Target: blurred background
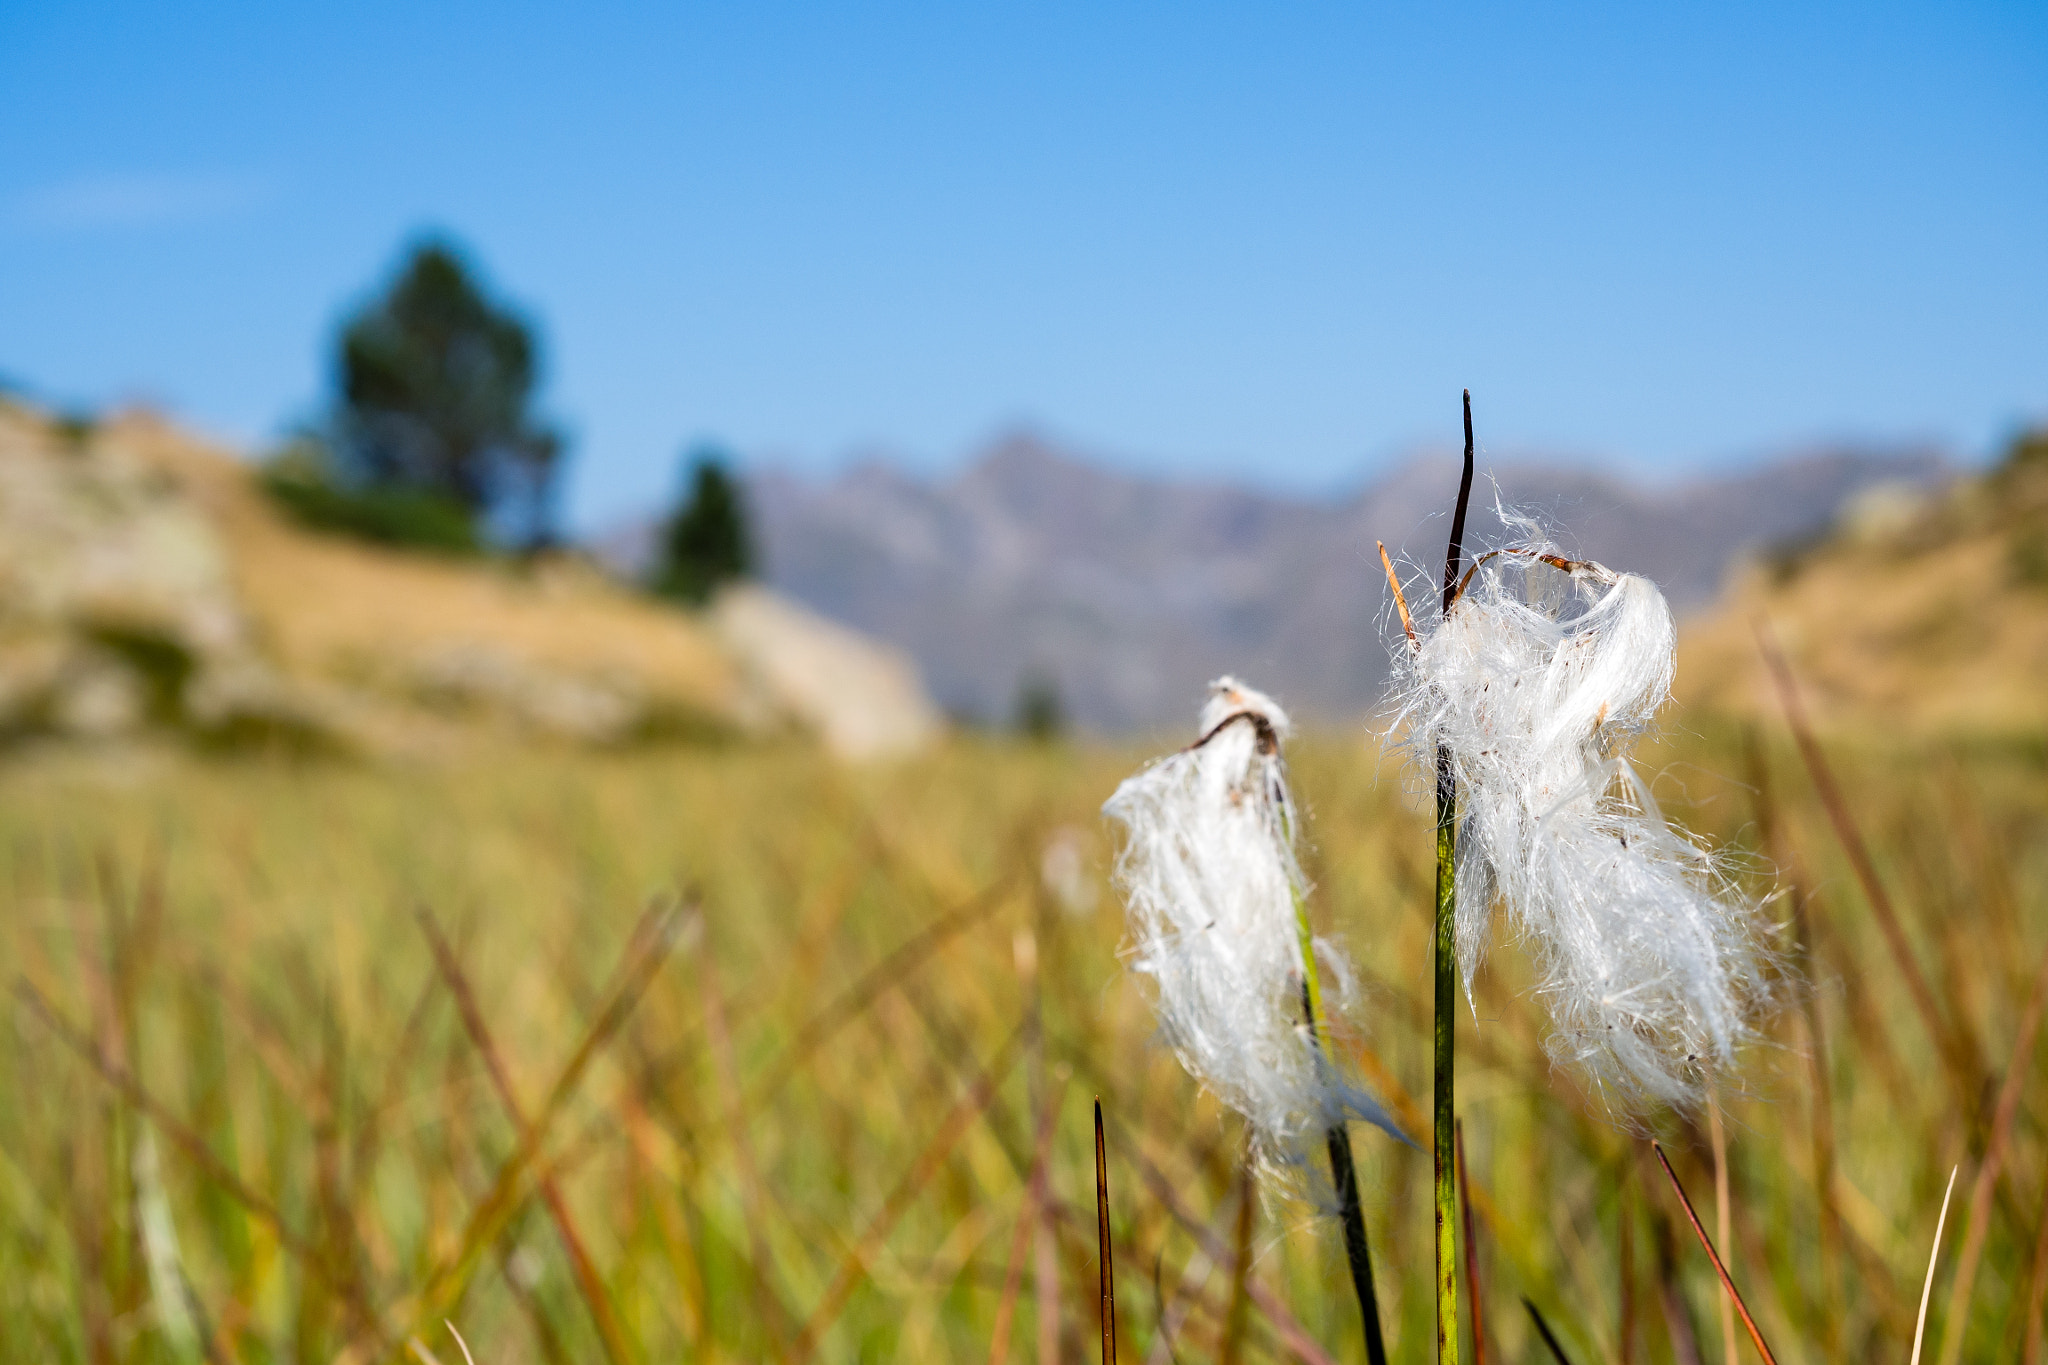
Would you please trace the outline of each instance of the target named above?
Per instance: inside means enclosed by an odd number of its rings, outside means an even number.
[[[1399,762],[1372,738],[1396,629],[1374,541],[1426,578],[1441,561],[1467,387],[1478,427],[1480,540],[1502,535],[1494,504],[1536,513],[1569,549],[1657,579],[1682,618],[1679,696],[1654,766],[1672,811],[1751,857],[1757,894],[1777,889],[1799,999],[1722,1124],[1659,1118],[1686,1171],[1727,1192],[1788,1359],[1846,1359],[1904,1332],[1946,1170],[1994,1172],[1943,1363],[2040,1351],[2044,1101],[2023,1089],[2033,959],[2048,938],[2048,18],[2038,5],[1238,7],[8,5],[0,9],[0,824],[8,887],[0,956],[16,989],[0,1147],[0,1330],[25,1359],[384,1359],[453,1316],[497,1359],[864,1358],[1078,1358],[1092,1331],[1083,1088],[1117,1101],[1134,1359],[1355,1351],[1357,1325],[1327,1228],[1293,1205],[1241,1220],[1234,1124],[1179,1076],[1124,976],[1101,800],[1145,755],[1184,741],[1209,678],[1238,673],[1298,714],[1321,916],[1362,962],[1355,1060],[1393,1109],[1427,1091],[1425,831]],[[1636,1178],[1630,1135],[1550,1068],[1512,966],[1474,1003],[1473,1166],[1506,1342],[1522,1343],[1517,1294],[1542,1300],[1580,1359],[1694,1360],[1720,1352],[1714,1285]],[[1360,1136],[1393,1339],[1421,1350],[1427,1321],[1426,1167]],[[1246,1274],[1299,1315],[1229,1311]],[[1759,626],[1791,663],[1792,693],[1764,666]]]

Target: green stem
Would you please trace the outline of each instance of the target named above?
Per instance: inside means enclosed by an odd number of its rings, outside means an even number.
[[[1440,748],[1437,755],[1437,886],[1434,952],[1434,1203],[1435,1209],[1438,1361],[1451,1365],[1458,1360],[1454,1122],[1456,966],[1454,923],[1455,898],[1455,783],[1448,751]]]
[[[1455,1365],[1459,1356],[1457,1308],[1457,1224],[1455,1134],[1455,1033],[1457,985],[1455,929],[1456,877],[1456,781],[1451,752],[1441,743],[1436,748],[1437,862],[1434,974],[1433,1152],[1437,1343],[1439,1365]],[[1466,517],[1474,471],[1474,439],[1470,391],[1463,394],[1464,457],[1463,468],[1446,556],[1441,610],[1447,617],[1455,600]]]

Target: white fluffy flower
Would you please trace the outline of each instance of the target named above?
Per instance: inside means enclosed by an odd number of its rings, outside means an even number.
[[[1294,851],[1295,817],[1279,747],[1290,729],[1286,714],[1272,699],[1229,678],[1212,683],[1196,744],[1152,763],[1122,783],[1103,809],[1128,829],[1115,871],[1128,911],[1131,967],[1154,981],[1161,1031],[1189,1073],[1250,1122],[1258,1155],[1269,1167],[1302,1164],[1306,1139],[1353,1115],[1396,1131],[1373,1099],[1341,1080],[1304,1022],[1303,939],[1296,905],[1306,890]],[[1315,953],[1324,975],[1346,979],[1347,968],[1331,946],[1318,942]]]
[[[1677,636],[1669,607],[1650,580],[1567,559],[1547,544],[1530,542],[1481,559],[1449,613],[1406,652],[1401,703],[1418,756],[1433,770],[1438,745],[1448,748],[1459,788],[1456,936],[1468,994],[1498,900],[1509,926],[1530,947],[1553,1024],[1552,1057],[1578,1063],[1626,1105],[1646,1098],[1685,1106],[1698,1101],[1706,1070],[1731,1063],[1768,991],[1755,902],[1741,895],[1710,850],[1666,821],[1627,755],[1670,694]]]

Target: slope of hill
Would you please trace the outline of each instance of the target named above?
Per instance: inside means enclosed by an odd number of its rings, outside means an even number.
[[[567,557],[526,566],[405,554],[299,529],[258,491],[246,463],[147,414],[129,414],[68,436],[27,408],[0,410],[0,575],[8,608],[0,667],[0,732],[110,735],[163,724],[213,739],[276,737],[384,752],[435,752],[485,735],[530,734],[609,744],[673,733],[757,732],[793,723],[852,753],[911,747],[935,731],[936,717],[906,660],[792,607],[770,634],[747,625],[761,612],[751,599],[702,618],[625,591],[592,566]],[[786,661],[794,653],[826,662],[860,684],[823,692],[793,688]]]
[[[1314,503],[1223,485],[1116,475],[1024,436],[1002,442],[955,477],[932,483],[871,463],[823,484],[772,471],[749,482],[772,583],[823,612],[902,646],[917,658],[940,701],[961,714],[1004,720],[1027,682],[1051,681],[1078,722],[1105,731],[1183,723],[1204,680],[1226,671],[1245,673],[1311,719],[1352,718],[1374,704],[1386,673],[1386,590],[1373,547],[1377,538],[1425,563],[1439,559],[1456,476],[1455,456],[1420,459],[1347,499]],[[1811,454],[1741,474],[1653,490],[1582,470],[1516,464],[1496,470],[1500,499],[1554,521],[1570,548],[1656,577],[1682,611],[1707,604],[1742,551],[1812,534],[1855,492],[1886,479],[1925,484],[1942,476],[1942,461],[1927,452]],[[1482,485],[1475,534],[1480,541],[1499,532]]]
[[[2048,731],[2048,434],[2019,442],[1999,469],[1928,494],[1879,489],[1852,505],[1832,535],[1796,554],[1748,569],[1714,613],[1693,623],[1681,638],[1680,699],[1705,707],[1740,714],[1775,714],[1778,704],[1756,638],[1763,622],[1796,668],[1807,705],[1820,724],[2039,736]]]

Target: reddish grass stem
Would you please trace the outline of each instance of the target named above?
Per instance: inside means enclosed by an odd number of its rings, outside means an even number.
[[[1473,1216],[1468,1177],[1468,1167],[1462,1135],[1462,1118],[1454,1126],[1454,1142],[1462,1216],[1463,1256],[1474,1349],[1474,1365],[1485,1365],[1487,1355],[1480,1283],[1473,1227]]]
[[[1949,1057],[1956,1084],[1960,1087],[1966,1113],[1974,1112],[1974,1065],[1968,1050],[1941,1012],[1930,985],[1913,952],[1902,923],[1821,748],[1812,732],[1795,678],[1768,625],[1761,617],[1755,625],[1759,646],[1780,697],[1790,729],[1832,825],[1877,921],[1886,944],[1933,1041]]]
[[[1151,1193],[1216,1264],[1226,1264],[1230,1254],[1226,1246],[1188,1208],[1174,1183],[1125,1131],[1123,1141]],[[1255,1275],[1246,1274],[1247,1295],[1260,1310],[1284,1345],[1305,1365],[1335,1365],[1334,1361],[1297,1320],[1277,1294]]]
[[[1684,1209],[1687,1218],[1709,1258],[1727,1295],[1733,1302],[1752,1341],[1766,1365],[1776,1365],[1776,1361],[1735,1286],[1722,1260],[1660,1144],[1653,1140],[1652,1147]]]
[[[1240,1164],[1231,1274],[1231,1290],[1225,1321],[1224,1337],[1218,1358],[1219,1365],[1239,1365],[1249,1303],[1246,1291],[1250,1268],[1251,1241],[1255,1207],[1255,1181],[1249,1151]]]
[[[1991,1203],[1995,1182],[2000,1174],[2026,1081],[2030,1074],[2033,1051],[2048,994],[2048,955],[2044,955],[2016,1033],[2013,1055],[1995,1107],[1989,1140],[1972,1188],[1966,1233],[1946,1309],[1939,1365],[1956,1365],[1961,1353],[1967,1322],[1967,1309],[1990,1224]]]
[[[990,884],[965,903],[937,917],[865,972],[851,987],[824,1007],[801,1027],[784,1056],[751,1098],[753,1106],[765,1104],[838,1029],[855,1019],[888,988],[917,969],[945,943],[1004,904],[1011,882],[1006,876]]]
[[[1009,1337],[1017,1301],[1020,1295],[1026,1254],[1034,1233],[1044,1217],[1047,1169],[1059,1097],[1047,1098],[1039,1116],[1034,1146],[1034,1154],[1005,1271],[1005,1277],[992,1338],[990,1365],[1005,1365],[1010,1347]],[[1034,1044],[1038,1041],[1034,1030]]]
[[[104,1054],[82,1031],[65,1019],[33,984],[22,978],[16,982],[16,998],[134,1108],[149,1118],[166,1138],[197,1164],[210,1180],[270,1228],[278,1243],[315,1279],[345,1295],[361,1289],[338,1276],[315,1247],[289,1225],[278,1208],[250,1187],[214,1153],[203,1137],[180,1120],[125,1068]],[[373,1337],[378,1336],[377,1319],[368,1302],[353,1300],[351,1310]]]
[[[435,1267],[413,1304],[412,1336],[446,1314],[465,1291],[477,1263],[524,1203],[522,1190],[555,1121],[578,1087],[592,1062],[625,1023],[695,912],[695,905],[657,902],[651,903],[636,924],[604,993],[604,1004],[559,1072],[512,1154],[500,1166],[490,1188],[466,1221],[453,1257]]]
[[[485,1064],[486,1072],[505,1110],[523,1140],[532,1125],[461,965],[431,912],[421,905],[415,915],[426,937],[437,968],[455,1004],[469,1038]],[[628,1365],[636,1356],[555,1178],[544,1173],[537,1182],[542,1202],[554,1224],[571,1267],[572,1276],[590,1312],[606,1355],[616,1365]]]

